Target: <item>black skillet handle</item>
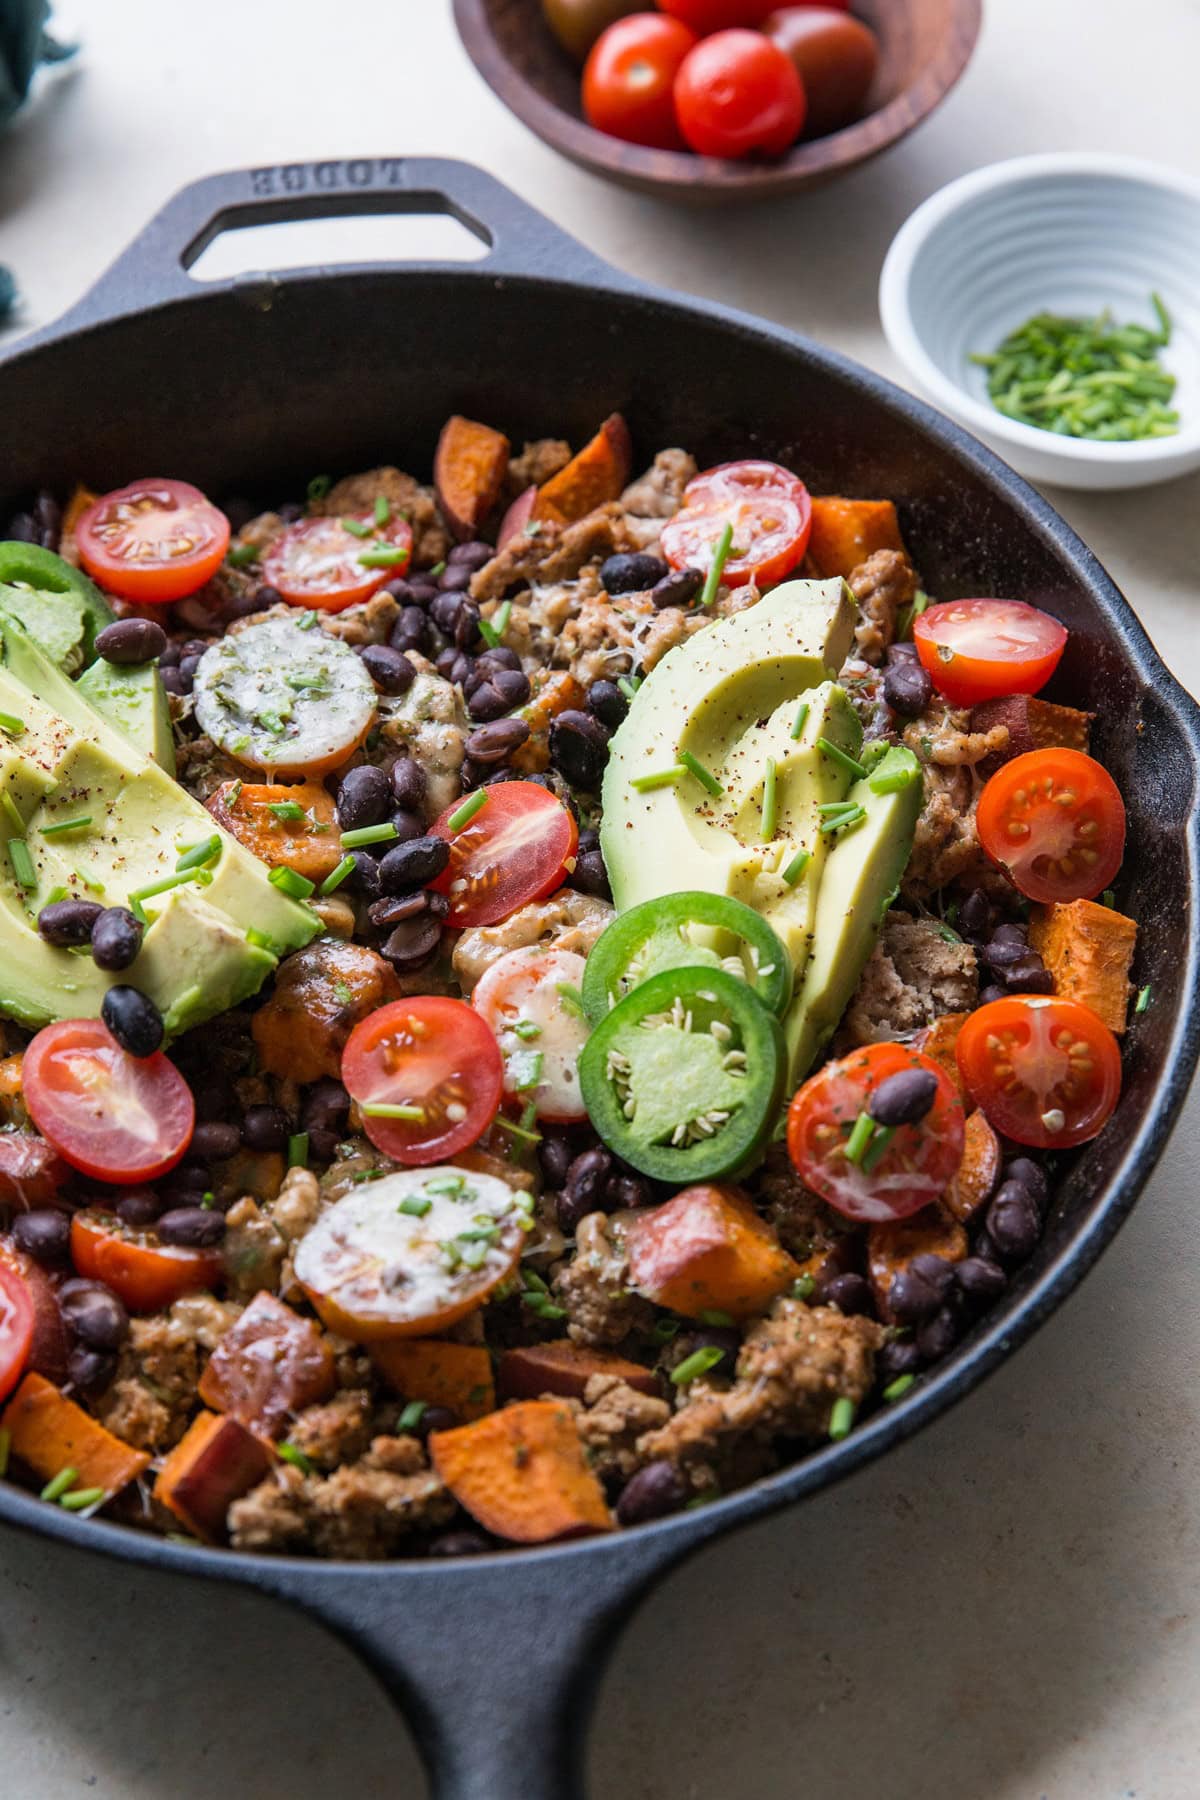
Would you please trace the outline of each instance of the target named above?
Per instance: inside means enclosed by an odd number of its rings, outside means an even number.
[[[478,261],[447,265],[464,274],[546,276],[620,287],[626,279],[494,178],[471,164],[443,158],[366,157],[268,166],[218,174],[189,185],[174,196],[67,316],[71,328],[82,328],[155,305],[237,285],[244,277],[198,285],[187,272],[204,250],[223,231],[300,220],[383,214],[449,215],[457,220],[488,248]]]

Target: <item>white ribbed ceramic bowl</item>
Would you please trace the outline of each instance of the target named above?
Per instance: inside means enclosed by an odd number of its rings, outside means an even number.
[[[1163,167],[1120,156],[1077,152],[1014,159],[973,172],[942,189],[916,210],[894,239],[881,273],[880,308],[884,330],[894,352],[929,397],[1033,480],[1084,489],[1134,488],[1200,469],[1200,183]],[[1100,443],[1060,436],[1020,424],[995,411],[987,396],[985,371],[969,361],[972,351],[993,351],[1010,331],[1039,311],[1091,315],[1110,307],[1117,319],[1155,325],[1150,293],[1159,293],[1173,319],[1173,338],[1160,360],[1177,378],[1178,435],[1143,442]]]

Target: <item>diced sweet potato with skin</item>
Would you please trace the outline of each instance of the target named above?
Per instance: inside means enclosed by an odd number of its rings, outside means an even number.
[[[320,940],[286,958],[280,967],[271,999],[253,1015],[252,1032],[264,1071],[305,1084],[325,1075],[339,1078],[341,1053],[356,1024],[382,1005],[401,996],[397,979],[389,964],[372,950],[351,943]]]
[[[225,1521],[229,1506],[264,1478],[273,1464],[270,1448],[234,1418],[202,1411],[164,1462],[154,1489],[154,1498],[175,1515],[188,1532],[208,1543],[220,1542],[225,1536]]]
[[[934,1254],[951,1263],[964,1260],[970,1251],[966,1231],[940,1204],[935,1203],[906,1219],[892,1222],[873,1224],[868,1228],[867,1264],[869,1277],[880,1315],[885,1320],[890,1319],[888,1300],[893,1279],[919,1254]]]
[[[968,1115],[964,1129],[964,1149],[959,1169],[945,1193],[943,1203],[956,1220],[968,1225],[979,1212],[994,1190],[1001,1168],[1001,1148],[999,1139],[983,1112],[978,1109]]]
[[[99,1488],[110,1498],[143,1473],[151,1459],[147,1453],[135,1450],[111,1433],[38,1373],[27,1373],[0,1417],[0,1426],[10,1434],[10,1453],[46,1483],[66,1467],[76,1469],[76,1489]]]
[[[734,1188],[702,1183],[682,1191],[664,1205],[636,1214],[626,1233],[632,1286],[653,1302],[693,1319],[708,1311],[723,1311],[738,1319],[759,1313],[800,1274],[799,1264],[783,1249],[774,1231],[760,1218],[744,1195]]]
[[[279,1436],[293,1415],[306,1406],[331,1397],[336,1385],[335,1358],[321,1329],[266,1291],[258,1293],[215,1347],[199,1383],[199,1394],[208,1406],[239,1421],[247,1429],[270,1439]]]
[[[554,719],[562,712],[582,707],[586,697],[581,683],[569,671],[553,671],[535,692],[530,702],[518,715],[530,725],[530,737],[508,758],[512,767],[526,774],[543,772],[549,765],[548,734]]]
[[[858,500],[835,496],[812,498],[812,529],[807,552],[822,578],[849,577],[853,570],[878,550],[887,549],[906,553],[893,502],[886,500]]]
[[[496,1374],[501,1399],[527,1399],[547,1394],[582,1399],[588,1382],[594,1375],[614,1376],[628,1386],[648,1395],[658,1397],[658,1381],[652,1370],[609,1351],[593,1349],[567,1339],[543,1344],[520,1347],[504,1352]]]
[[[944,1013],[913,1039],[913,1048],[934,1062],[941,1071],[954,1085],[966,1105],[969,1101],[958,1067],[955,1048],[959,1032],[969,1014],[965,1013]]]
[[[1033,907],[1030,923],[1030,942],[1053,976],[1056,994],[1088,1005],[1116,1035],[1124,1032],[1132,986],[1129,975],[1137,940],[1137,922],[1119,912],[1089,899]]]
[[[495,1535],[512,1542],[539,1543],[578,1537],[612,1529],[614,1523],[598,1479],[588,1464],[570,1411],[558,1401],[534,1401],[516,1403],[472,1424],[430,1436],[429,1447],[434,1469],[462,1507],[480,1524]]]
[[[449,1409],[465,1422],[476,1420],[495,1410],[496,1399],[491,1357],[486,1348],[435,1339],[378,1340],[368,1346],[375,1366],[401,1397]]]
[[[553,520],[561,524],[574,522],[600,506],[617,499],[630,480],[632,464],[632,446],[628,428],[622,416],[614,413],[604,423],[593,439],[561,470],[539,489],[534,511],[535,518]]]
[[[1012,695],[980,703],[971,709],[969,727],[971,733],[986,733],[1002,725],[1008,728],[1009,741],[1006,749],[988,756],[979,765],[981,773],[989,776],[1005,762],[1037,749],[1063,747],[1088,752],[1092,713],[1052,703],[1027,695]]]
[[[508,468],[511,448],[508,439],[501,433],[485,425],[456,414],[447,420],[440,435],[434,462],[434,482],[441,510],[454,535],[463,541],[474,538],[498,502]]]
[[[287,865],[309,880],[321,883],[343,859],[333,797],[321,781],[308,781],[300,784],[286,785],[270,783],[225,783],[210,797],[206,806],[218,824],[270,867]],[[280,818],[270,808],[298,807],[304,812],[304,819]]]

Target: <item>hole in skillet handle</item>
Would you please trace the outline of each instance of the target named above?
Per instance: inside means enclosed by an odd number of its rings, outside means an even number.
[[[487,256],[490,245],[450,213],[404,213],[378,211],[353,217],[294,218],[270,224],[234,221],[218,228],[187,268],[193,279],[202,282],[225,281],[247,274],[308,267],[394,262],[475,262]]]

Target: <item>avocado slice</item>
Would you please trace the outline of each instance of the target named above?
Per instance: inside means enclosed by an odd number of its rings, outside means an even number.
[[[93,660],[95,636],[115,617],[101,593],[85,574],[51,551],[16,540],[0,542],[0,608],[17,617],[55,665],[72,675]]]
[[[221,1012],[256,991],[281,954],[309,942],[322,929],[316,915],[272,886],[266,867],[218,827],[210,814],[100,712],[50,660],[15,617],[0,612],[0,712],[9,723],[0,726],[0,1012],[33,1027],[61,1017],[97,1016],[106,990],[113,981],[133,983],[155,999],[172,1034]],[[149,925],[138,957],[129,970],[113,977],[98,969],[89,955],[48,946],[36,931],[36,915],[55,893],[125,905],[133,893],[174,875],[181,850],[214,837],[220,841],[207,886],[192,881],[144,899]],[[32,886],[24,887],[8,844],[21,838],[32,870]],[[46,826],[85,822],[45,836]]]
[[[98,658],[76,679],[76,687],[105,718],[155,761],[169,775],[174,777],[176,768],[174,742],[167,696],[156,664],[115,665]]]

